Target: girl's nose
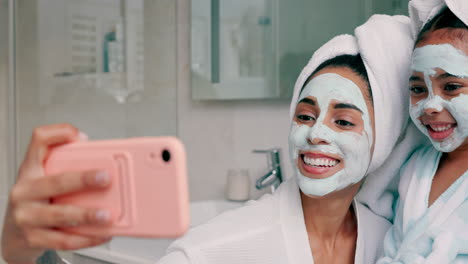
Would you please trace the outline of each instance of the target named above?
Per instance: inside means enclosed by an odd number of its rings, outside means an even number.
[[[443,100],[440,96],[436,95],[424,103],[424,108],[423,110],[426,115],[434,115],[443,111]]]
[[[429,108],[425,108],[424,111],[425,114],[431,116],[439,113],[441,112],[437,109],[433,107]]]

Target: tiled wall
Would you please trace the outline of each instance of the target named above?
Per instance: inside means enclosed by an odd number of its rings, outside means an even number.
[[[21,160],[33,128],[39,125],[62,122],[70,122],[89,135],[91,139],[101,139],[144,136],[170,135],[176,133],[176,106],[175,47],[174,12],[162,18],[151,13],[145,13],[144,17],[146,25],[144,35],[145,65],[144,90],[136,93],[124,103],[119,102],[109,91],[113,87],[112,83],[104,83],[101,89],[92,84],[87,84],[87,80],[94,78],[106,78],[102,73],[95,76],[91,74],[57,78],[53,75],[68,70],[67,60],[69,55],[66,48],[69,28],[53,24],[67,24],[66,3],[80,3],[81,1],[46,0],[48,1],[18,1],[18,72],[17,95],[19,154],[18,159]],[[47,15],[47,6],[64,5],[64,11],[51,18]],[[155,11],[154,0],[144,7],[144,12]],[[87,1],[82,4],[88,8],[95,1]],[[172,25],[172,29],[165,25]],[[172,35],[167,32],[172,30]]]

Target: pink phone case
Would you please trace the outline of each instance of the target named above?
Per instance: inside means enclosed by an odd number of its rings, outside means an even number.
[[[138,138],[118,140],[92,141],[85,141],[73,143],[57,147],[52,150],[45,164],[46,175],[53,175],[65,172],[93,170],[106,170],[112,178],[111,186],[105,190],[80,192],[54,198],[52,202],[59,204],[70,204],[88,208],[106,208],[111,211],[114,220],[113,225],[107,227],[85,226],[65,228],[67,231],[83,234],[96,234],[108,236],[169,237],[181,236],[189,228],[189,203],[186,164],[185,151],[182,143],[176,137],[158,137],[154,138]]]

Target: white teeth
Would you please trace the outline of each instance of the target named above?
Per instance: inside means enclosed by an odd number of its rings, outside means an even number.
[[[449,125],[441,126],[436,126],[430,125],[431,129],[437,132],[440,132],[445,131],[451,128],[452,126],[452,124],[447,124]]]
[[[326,158],[318,158],[320,159],[310,158],[304,155],[304,161],[307,165],[314,166],[320,166],[331,167],[335,166],[338,162],[337,160],[334,160]]]

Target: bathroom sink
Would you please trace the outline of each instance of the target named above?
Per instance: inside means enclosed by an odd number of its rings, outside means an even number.
[[[154,263],[164,255],[167,248],[174,239],[155,239],[141,238],[117,237],[105,245],[100,247],[77,251],[77,254],[102,260],[114,263],[123,263],[128,264],[133,263],[137,264],[144,263]],[[190,212],[191,222],[190,226],[193,227],[206,222],[222,212],[242,206],[245,203],[239,202],[235,202],[224,200],[203,200],[190,203]]]

